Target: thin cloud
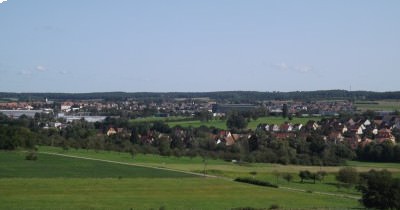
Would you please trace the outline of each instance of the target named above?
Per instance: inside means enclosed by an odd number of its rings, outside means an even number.
[[[272,67],[277,70],[282,71],[289,71],[303,73],[309,73],[314,71],[314,67],[310,65],[290,65],[284,62],[282,62],[280,63],[272,64]]]
[[[43,72],[47,70],[44,66],[40,65],[38,65],[38,67],[37,65],[35,69],[40,72]]]
[[[22,70],[18,72],[18,74],[24,76],[28,76],[32,75],[32,72],[28,70]]]
[[[286,71],[290,69],[290,66],[283,62],[281,63],[273,64],[272,66],[276,69],[282,71]]]
[[[308,73],[312,71],[313,71],[313,67],[309,65],[297,65],[299,66],[295,66],[293,69],[298,72],[303,73]]]
[[[7,1],[8,0],[0,0],[0,4]]]
[[[59,71],[58,73],[62,75],[64,75],[68,74],[68,71],[62,70],[64,71]]]

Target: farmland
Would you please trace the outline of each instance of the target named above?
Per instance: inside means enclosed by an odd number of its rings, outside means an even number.
[[[378,101],[356,101],[355,104],[356,108],[357,106],[357,110],[362,111],[370,110],[373,111],[391,111],[400,110],[400,101],[398,100],[380,100]]]
[[[287,119],[280,117],[271,116],[267,117],[263,117],[259,118],[256,120],[251,120],[248,124],[247,128],[252,129],[254,130],[260,123],[277,124],[281,124],[285,122],[290,122],[296,124],[296,123],[300,123],[304,124],[310,120],[314,120],[316,121],[321,119],[317,117],[314,117],[294,118],[290,121]],[[211,120],[207,122],[203,122],[199,120],[186,120],[182,121],[172,121],[167,123],[171,127],[177,126],[178,125],[184,127],[198,127],[202,126],[213,127],[221,129],[227,129],[226,124],[226,120]]]
[[[226,124],[226,120],[218,119],[214,119],[207,121],[202,121],[187,117],[176,117],[153,117],[139,118],[130,120],[131,123],[138,123],[149,122],[147,123],[156,122],[165,122],[171,127],[177,126],[188,127],[201,127],[199,126],[213,127],[221,129],[227,129]],[[308,117],[294,118],[291,120],[286,119],[288,118],[283,118],[279,116],[269,116],[267,117],[261,117],[255,120],[249,120],[247,128],[254,130],[260,123],[277,124],[281,124],[285,122],[290,122],[294,124],[299,123],[304,124],[310,120],[318,121],[322,118],[316,117]]]
[[[83,157],[97,158],[117,161],[135,163],[148,166],[166,168],[199,173],[204,173],[204,166],[207,174],[225,177],[232,179],[239,177],[253,177],[257,179],[267,181],[285,187],[294,188],[306,191],[314,191],[337,194],[342,194],[350,196],[359,195],[355,189],[338,189],[335,176],[341,167],[332,166],[332,167],[309,166],[291,165],[269,164],[265,163],[237,164],[216,159],[206,159],[204,165],[204,160],[199,157],[192,158],[184,157],[167,157],[155,155],[137,155],[132,159],[128,153],[105,152],[97,153],[93,151],[79,150],[72,150],[67,153]],[[346,164],[356,168],[360,172],[366,172],[372,169],[385,169],[391,171],[396,176],[400,176],[400,164],[394,163],[370,163],[364,162],[350,161]],[[301,183],[297,173],[302,170],[308,170],[312,172],[324,171],[328,173],[322,182],[310,183],[312,182]],[[62,150],[58,148],[44,147],[42,151],[47,151],[62,154]],[[291,174],[294,178],[292,182],[288,182],[282,178],[282,174]]]
[[[21,152],[20,153],[14,152],[0,152],[0,177],[3,178],[166,178],[164,177],[175,178],[192,177],[192,175],[169,171],[150,169],[150,168],[131,166],[133,167],[127,167],[123,165],[89,160],[77,160],[72,158],[45,154],[40,154],[39,161],[29,161],[25,160],[25,154]]]
[[[360,207],[356,199],[330,195],[319,194],[316,189],[314,194],[282,188],[274,189],[233,182],[228,179],[216,178],[205,178],[183,173],[133,166],[128,164],[137,164],[196,172],[201,172],[204,166],[203,159],[197,157],[193,158],[164,157],[153,155],[137,155],[133,158],[128,153],[107,152],[103,151],[99,152],[88,150],[70,150],[66,152],[59,148],[47,147],[40,147],[37,161],[28,161],[24,159],[25,152],[0,152],[0,201],[3,209],[86,209],[90,208],[101,209],[147,209],[164,207],[168,209],[225,209],[249,206],[261,208],[267,208],[274,204],[284,208],[334,208],[338,209]],[[296,172],[289,166],[282,166],[271,164],[262,164],[240,165],[218,160],[206,160],[206,169],[207,173],[229,178],[239,176],[251,176],[248,172],[257,171],[256,178],[270,181],[275,179],[272,173],[281,167],[283,171]],[[119,164],[48,154],[44,152],[73,156],[95,158],[105,160],[122,162],[127,164]],[[323,190],[322,184],[302,184],[295,182],[288,187],[309,186]],[[348,192],[349,195],[357,196],[356,192]],[[284,186],[283,180],[279,180],[279,185]],[[316,166],[311,170],[317,170]],[[308,188],[302,187],[310,192]],[[334,171],[333,167],[329,170]]]

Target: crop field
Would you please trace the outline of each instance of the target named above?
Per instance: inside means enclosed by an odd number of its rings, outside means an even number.
[[[370,110],[375,111],[391,111],[400,110],[400,101],[398,100],[382,100],[380,101],[356,101],[355,104],[356,108],[357,106],[357,110],[362,111]]]
[[[164,157],[153,155],[137,155],[133,157],[126,153],[108,152],[104,151],[98,152],[87,150],[69,150],[65,153],[62,149],[50,147],[40,147],[37,161],[31,161],[25,160],[25,153],[21,151],[17,152],[8,152],[0,151],[0,209],[145,209],[158,209],[162,206],[166,209],[226,209],[249,206],[260,208],[267,208],[275,204],[283,208],[299,209],[320,208],[340,209],[361,207],[357,199],[319,193],[322,184],[302,183],[284,184],[283,179],[279,179],[279,185],[288,188],[269,188],[234,182],[228,178],[239,176],[252,176],[249,172],[256,170],[255,178],[271,181],[275,180],[274,172],[278,167],[272,164],[261,164],[239,165],[219,160],[206,160],[206,173],[220,176],[222,178],[207,178],[179,172],[161,170],[167,168],[193,172],[201,172],[205,165],[202,158],[188,158]],[[126,164],[81,159],[86,157],[110,161],[118,161]],[[309,192],[304,192],[293,189],[297,184]],[[357,192],[350,191],[346,195],[357,196]],[[127,164],[141,164],[146,167],[131,166]],[[286,171],[292,170],[290,166],[286,166]],[[333,194],[344,194],[339,191]],[[153,166],[161,169],[148,168]],[[327,181],[333,179],[327,176]],[[59,155],[76,156],[67,157]]]
[[[314,117],[294,118],[290,121],[286,118],[287,119],[280,117],[272,116],[268,116],[270,117],[263,117],[259,118],[256,120],[251,120],[248,124],[247,128],[252,129],[254,130],[260,123],[275,124],[281,124],[285,122],[290,122],[294,124],[299,123],[306,124],[309,120],[313,120],[317,121],[321,119],[322,118]],[[207,122],[202,122],[198,120],[188,120],[186,121],[167,122],[169,123],[167,124],[171,127],[179,125],[183,127],[198,127],[202,126],[213,127],[221,129],[227,129],[226,124],[226,120],[211,120]]]

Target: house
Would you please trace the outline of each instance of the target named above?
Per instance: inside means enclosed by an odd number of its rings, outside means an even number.
[[[373,121],[376,125],[380,126],[383,121],[383,116],[376,116]]]
[[[300,131],[303,126],[302,124],[296,124],[294,125],[292,130],[295,131]]]
[[[351,127],[355,125],[357,123],[351,118],[345,123],[350,127]]]
[[[223,142],[224,140],[226,146],[230,146],[234,144],[235,144],[235,139],[233,135],[229,132],[223,139]]]
[[[289,132],[293,131],[293,125],[289,123],[285,123],[283,124],[279,127],[279,131],[282,132]]]
[[[377,143],[383,143],[385,141],[389,141],[393,143],[396,143],[395,139],[396,138],[392,135],[391,130],[387,129],[384,128],[384,129],[379,130],[377,135],[375,137],[375,141],[376,139]]]
[[[270,126],[270,131],[275,132],[279,132],[280,131],[280,127],[276,124],[274,124]]]
[[[63,102],[65,103],[61,104],[61,111],[66,112],[67,112],[71,111],[71,107],[75,104],[72,102]]]
[[[359,144],[359,147],[363,147],[362,148],[371,143],[372,142],[374,141],[368,138],[365,138],[363,139],[362,140]]]
[[[348,129],[346,125],[341,123],[338,123],[336,127],[335,128],[336,130],[341,132],[342,134],[348,131]]]
[[[363,123],[364,126],[366,127],[370,125],[371,125],[371,121],[368,119],[366,119]]]
[[[316,130],[320,127],[319,126],[316,122],[311,120],[312,121],[308,121],[305,127],[306,129],[306,130],[310,131],[312,130]]]
[[[110,127],[107,132],[106,135],[109,136],[117,134],[117,131],[112,127]]]
[[[357,135],[361,135],[365,132],[363,132],[365,128],[363,125],[364,124],[360,124],[352,126],[350,130],[351,132],[357,134]]]
[[[344,138],[341,132],[337,131],[334,131],[330,133],[327,139],[330,141],[331,141],[336,143],[341,142],[345,139]]]
[[[277,133],[274,133],[273,136],[277,139],[287,139],[292,137],[296,137],[295,133],[281,132]]]
[[[344,138],[344,142],[348,144],[353,150],[357,148],[359,144],[362,140],[360,136],[356,135],[351,136],[353,137],[348,137]]]

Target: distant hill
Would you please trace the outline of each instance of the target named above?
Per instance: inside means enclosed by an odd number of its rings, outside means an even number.
[[[337,99],[360,100],[371,100],[394,99],[400,99],[400,91],[390,92],[355,91],[337,90],[320,90],[318,91],[305,91],[283,92],[268,92],[246,91],[232,91],[210,92],[135,92],[131,93],[127,92],[106,92],[84,93],[22,93],[0,92],[0,98],[17,98],[20,100],[38,100],[43,99],[46,97],[53,100],[88,100],[92,99],[115,100],[121,100],[130,99],[142,101],[147,100],[157,101],[158,100],[168,100],[176,98],[200,98],[207,97],[219,101],[227,101],[241,103],[250,103],[255,101],[270,100],[301,100],[305,101],[310,100],[328,100]]]

